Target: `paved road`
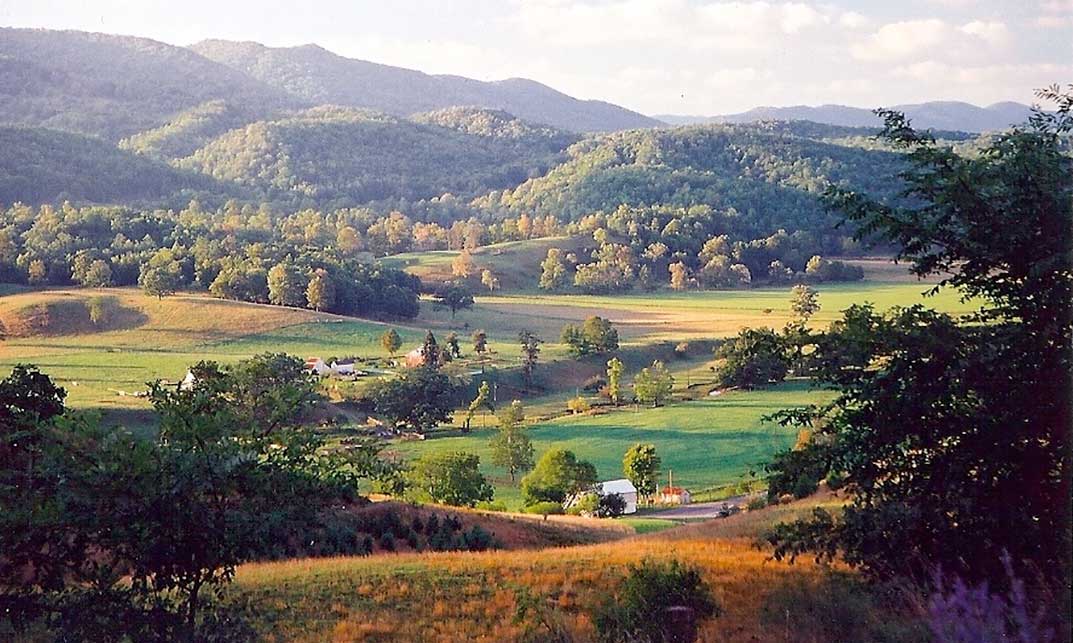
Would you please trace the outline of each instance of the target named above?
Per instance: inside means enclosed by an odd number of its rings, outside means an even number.
[[[719,513],[725,505],[742,507],[747,503],[751,496],[747,495],[742,495],[715,502],[696,503],[650,513],[645,517],[673,519],[707,519],[720,517]]]

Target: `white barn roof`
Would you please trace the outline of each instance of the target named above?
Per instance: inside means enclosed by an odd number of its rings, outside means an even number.
[[[627,479],[618,479],[600,483],[600,487],[603,494],[611,494],[615,493],[620,494],[637,493],[637,490],[633,484]]]

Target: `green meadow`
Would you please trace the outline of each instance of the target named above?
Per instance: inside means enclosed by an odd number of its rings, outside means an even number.
[[[627,448],[637,443],[654,443],[661,458],[665,483],[667,472],[673,472],[675,483],[697,490],[739,482],[775,452],[793,445],[796,439],[796,431],[763,421],[764,417],[782,409],[817,402],[827,398],[829,393],[812,389],[805,382],[789,382],[769,390],[727,393],[703,400],[676,403],[658,408],[627,406],[605,414],[569,416],[531,426],[528,431],[538,457],[549,448],[563,447],[595,465],[601,479],[622,478],[622,458]],[[496,486],[496,498],[512,508],[520,507],[520,494],[517,482],[512,483],[506,471],[493,465],[488,444],[493,434],[494,418],[486,417],[474,422],[478,429],[467,435],[432,436],[425,440],[393,443],[391,448],[407,459],[435,452],[464,451],[480,455],[483,472]]]
[[[282,351],[305,357],[386,356],[378,341],[385,328],[395,327],[403,337],[403,352],[418,345],[427,329],[434,329],[441,341],[450,330],[459,333],[464,350],[470,350],[468,336],[479,327],[488,332],[500,366],[517,362],[516,334],[523,329],[534,330],[546,340],[541,360],[568,359],[558,340],[561,327],[597,313],[614,320],[626,345],[727,336],[746,326],[781,326],[789,317],[789,289],[769,289],[607,296],[532,294],[478,296],[475,307],[455,315],[424,301],[420,317],[404,324],[391,324],[317,314],[309,311],[218,300],[198,295],[183,295],[157,300],[132,289],[28,292],[13,289],[0,296],[0,316],[9,330],[17,327],[19,314],[54,301],[105,296],[114,298],[124,310],[137,312],[139,322],[123,327],[98,329],[91,327],[68,329],[62,334],[13,335],[0,344],[0,368],[7,369],[17,363],[35,363],[69,389],[70,403],[75,407],[145,408],[144,400],[119,394],[141,391],[148,380],[181,378],[188,366],[200,360],[232,361],[267,351]],[[871,302],[881,309],[918,303],[959,314],[973,309],[949,289],[932,298],[922,296],[929,284],[861,282],[818,287],[822,309],[813,323],[821,326],[838,317],[838,312],[855,303]]]

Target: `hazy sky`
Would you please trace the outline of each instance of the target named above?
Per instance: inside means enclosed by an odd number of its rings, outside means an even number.
[[[207,38],[254,40],[277,47],[315,42],[341,55],[438,73],[451,73],[485,80],[528,77],[578,97],[605,99],[645,113],[712,114],[740,111],[758,105],[841,103],[868,107],[951,98],[983,104],[1004,100],[1032,101],[1032,89],[1055,82],[1073,83],[1073,0],[891,0],[871,2],[672,0],[191,0],[160,2],[148,0],[0,0],[0,25],[75,29],[137,35],[183,45]]]

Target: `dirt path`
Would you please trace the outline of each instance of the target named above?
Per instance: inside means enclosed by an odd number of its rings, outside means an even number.
[[[728,498],[720,501],[690,504],[646,514],[645,517],[680,520],[719,518],[724,507],[743,507],[750,499],[751,495],[742,495]]]

